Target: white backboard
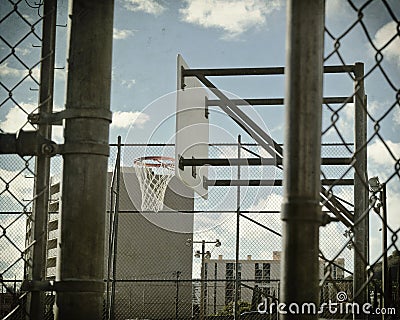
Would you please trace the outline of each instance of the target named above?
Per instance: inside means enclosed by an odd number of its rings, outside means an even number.
[[[176,176],[203,198],[207,198],[207,187],[203,184],[204,178],[208,178],[208,170],[206,166],[200,167],[195,167],[195,171],[190,167],[184,167],[184,171],[179,168],[179,160],[181,156],[186,159],[199,158],[208,158],[209,132],[209,121],[206,115],[206,100],[208,93],[203,84],[195,77],[186,77],[184,80],[184,87],[182,90],[182,79],[181,74],[182,68],[188,69],[188,65],[179,54],[177,60],[177,93],[176,116],[176,141],[175,139]]]

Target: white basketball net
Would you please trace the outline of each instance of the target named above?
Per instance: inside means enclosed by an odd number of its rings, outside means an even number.
[[[170,158],[161,158],[148,159],[148,158],[137,159],[134,163],[135,171],[139,182],[142,195],[142,202],[141,207],[142,211],[150,211],[157,212],[163,209],[164,199],[167,186],[173,175],[174,171],[174,160]]]

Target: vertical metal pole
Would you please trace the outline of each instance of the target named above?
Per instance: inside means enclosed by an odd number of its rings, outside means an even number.
[[[179,282],[181,273],[182,272],[178,271],[176,273],[176,293],[175,310],[175,319],[178,320],[179,316]]]
[[[291,303],[313,303],[318,310],[319,294],[319,261],[318,257],[319,247],[319,230],[322,216],[320,202],[321,127],[322,117],[323,52],[324,34],[324,0],[299,1],[295,0],[289,0],[287,10],[287,55],[286,82],[286,127],[284,157],[284,199],[282,207],[283,237],[282,289],[280,294],[281,302],[287,305]],[[293,314],[289,313],[280,315],[281,319],[317,319],[319,314]]]
[[[201,284],[200,303],[200,320],[204,320],[205,318],[205,240],[202,240],[201,260]]]
[[[115,281],[113,281],[115,278],[116,268],[116,244],[118,232],[118,223],[119,201],[119,188],[121,160],[121,136],[118,136],[117,145],[117,155],[110,188],[110,201],[109,224],[108,251],[107,271],[106,294],[106,315],[107,320],[111,319],[114,308],[114,299],[113,292],[115,295]],[[114,204],[115,198],[118,203]],[[114,277],[111,280],[111,275]]]
[[[390,285],[391,287],[391,283],[389,283],[388,270],[388,264],[387,241],[387,220],[386,187],[386,182],[381,185],[382,190],[380,193],[380,200],[382,204],[382,248],[383,252],[382,271],[382,281],[383,303],[382,308],[386,308],[390,307],[390,297],[388,293],[392,291],[388,289]],[[384,320],[386,317],[384,313],[382,313],[382,319]]]
[[[111,180],[110,187],[110,201],[109,220],[109,224],[108,247],[107,268],[106,291],[106,304],[105,308],[106,312],[106,320],[110,320],[110,314],[111,310],[110,303],[111,298],[110,294],[111,284],[110,286],[111,278],[113,256],[114,238],[115,233],[114,226],[115,219],[114,204],[114,196],[115,192],[114,190],[116,175],[116,168],[115,166]],[[118,153],[117,156],[118,159]]]
[[[114,230],[113,246],[112,277],[112,287],[110,309],[110,319],[113,320],[115,319],[115,299],[116,289],[117,267],[118,240],[119,215],[120,188],[121,178],[121,136],[118,136],[118,143],[116,165],[116,188],[115,195],[114,218],[114,226],[113,230]]]
[[[367,136],[367,123],[366,100],[364,86],[364,63],[356,63],[354,68],[355,82],[355,99],[354,103],[355,113],[355,124],[354,128],[355,136],[355,156],[356,162],[354,166],[355,171],[354,178],[354,219],[355,223],[354,230],[354,262],[353,291],[354,301],[361,306],[368,301],[368,293],[367,286],[361,290],[367,280],[367,263],[369,259],[368,238],[369,220],[365,216],[361,222],[360,219],[368,208],[368,198],[369,194],[367,178],[367,150],[366,146]],[[361,314],[356,317],[361,320],[365,315]]]
[[[240,230],[240,198],[241,194],[240,185],[237,188],[237,203],[236,226],[236,244],[235,249],[236,247],[235,260],[235,289],[234,312],[234,319],[240,319],[239,300],[239,291],[241,284],[239,277],[239,269],[238,271],[239,263],[239,252]],[[241,154],[241,135],[238,135],[238,157],[240,160]],[[240,173],[241,168],[239,165],[237,168],[237,179],[240,180],[241,176],[241,171]]]
[[[33,237],[32,241],[37,241],[32,248],[32,266],[30,278],[35,281],[41,281],[45,280],[46,274],[46,260],[48,212],[50,169],[50,157],[41,155],[36,157],[35,180],[34,193],[36,197],[34,201],[32,210],[33,218]],[[39,113],[52,113],[53,108],[54,68],[55,52],[56,30],[57,0],[44,0],[43,16],[42,43],[40,78],[39,101]],[[45,293],[38,291],[33,291],[28,300],[28,313],[31,320],[40,320],[44,318],[45,300]],[[38,127],[38,131],[40,135],[47,139],[51,139],[51,125],[41,123]]]
[[[113,18],[114,1],[71,0],[69,11],[69,43],[66,109],[73,111],[74,117],[66,118],[64,133],[65,141],[63,153],[64,164],[63,169],[61,216],[57,274],[58,290],[56,296],[55,319],[60,320],[97,320],[102,318],[104,291],[104,248],[107,181],[110,99],[112,48]]]

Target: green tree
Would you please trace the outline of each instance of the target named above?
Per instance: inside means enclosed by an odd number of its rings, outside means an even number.
[[[224,306],[224,308],[216,315],[221,316],[230,315],[234,315],[234,307],[233,302],[229,302],[228,304]],[[242,313],[247,311],[251,311],[251,304],[248,302],[240,300],[239,303],[239,312]]]

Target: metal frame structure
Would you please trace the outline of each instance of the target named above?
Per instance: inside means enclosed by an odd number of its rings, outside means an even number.
[[[261,146],[273,157],[266,159],[255,158],[247,159],[188,159],[180,158],[180,167],[192,166],[211,165],[217,166],[236,165],[275,165],[282,170],[283,158],[283,148],[246,115],[238,106],[248,103],[256,102],[256,105],[283,105],[285,100],[281,98],[265,99],[230,99],[213,84],[207,77],[242,76],[257,76],[282,75],[286,72],[284,67],[273,67],[269,68],[238,68],[216,69],[182,69],[182,82],[183,86],[185,77],[196,77],[217,96],[220,100],[208,100],[208,105],[215,105],[220,107],[224,111]],[[352,215],[335,196],[330,195],[327,189],[321,186],[321,200],[328,209],[341,221],[348,227],[352,226],[353,220]],[[253,185],[251,186],[266,185],[271,185],[272,181],[230,181],[219,180],[221,182],[208,180],[206,184],[216,186],[221,185],[242,186]],[[346,73],[350,72],[355,73],[356,65],[350,65],[342,66],[324,66],[324,73]],[[355,162],[353,158],[322,158],[321,160],[323,165],[335,165],[352,164]],[[353,101],[353,96],[348,97],[326,97],[322,99],[326,103],[348,103]],[[348,179],[340,179],[333,181],[324,181],[324,184],[349,185],[354,183]],[[356,108],[356,112],[360,112],[359,108]]]
[[[321,180],[320,195],[316,205],[318,207],[321,201],[335,217],[348,227],[354,229],[355,248],[354,297],[361,304],[367,301],[366,289],[364,284],[367,278],[366,269],[368,262],[368,219],[362,220],[364,212],[368,207],[368,196],[365,190],[366,180],[366,150],[359,147],[366,145],[366,98],[364,90],[363,64],[331,66],[322,67],[321,59],[321,75],[315,75],[313,79],[303,78],[297,73],[293,84],[303,82],[319,80],[322,89],[322,73],[354,73],[355,85],[355,92],[353,96],[347,97],[322,97],[312,102],[313,110],[324,103],[347,103],[355,101],[355,142],[356,150],[361,150],[351,158],[344,159],[330,158],[323,158],[316,162],[314,157],[307,157],[298,168],[309,168],[303,162],[316,163],[318,170],[310,168],[311,172],[318,172],[319,181],[319,164],[339,165],[348,164],[354,166],[355,172],[354,179],[327,179]],[[252,158],[248,159],[179,159],[179,167],[208,165],[221,166],[274,165],[281,169],[284,161],[288,164],[290,160],[283,160],[283,147],[275,141],[244,113],[239,107],[247,104],[262,105],[283,105],[285,100],[280,98],[266,99],[230,99],[211,82],[207,77],[242,76],[262,76],[284,74],[285,68],[280,67],[276,68],[240,68],[218,69],[181,69],[181,76],[182,90],[184,87],[185,77],[195,77],[199,80],[219,98],[215,100],[207,100],[206,107],[213,106],[218,106],[234,121],[271,155],[273,159]],[[333,195],[323,185],[354,185],[355,191],[354,195],[355,207],[354,215]],[[205,180],[206,186],[243,186],[282,185],[282,181],[256,180]],[[321,31],[323,24],[322,18],[322,25],[312,26],[322,39]],[[317,220],[318,227],[325,220],[323,213]],[[320,137],[315,142],[317,148],[314,152],[320,152]],[[320,128],[321,116],[319,110],[316,120]],[[299,106],[294,105],[291,111],[287,111],[287,119],[293,111]],[[300,255],[290,250],[285,256]],[[294,136],[307,134],[303,131],[291,135]],[[300,157],[296,156],[290,162],[299,161]],[[289,106],[294,97],[287,97]],[[307,97],[305,98],[305,107],[309,109]],[[303,11],[296,8],[297,15]],[[292,72],[289,65],[289,77]],[[313,113],[307,109],[306,114]],[[306,207],[297,210],[305,211]],[[306,278],[297,275],[299,279]],[[297,48],[300,52],[302,48]],[[311,141],[307,139],[307,144]],[[309,60],[307,63],[312,64]],[[236,311],[236,319],[238,315]]]
[[[278,67],[274,68],[240,68],[218,69],[182,69],[182,75],[183,79],[187,77],[196,77],[216,95],[221,100],[208,100],[209,104],[219,106],[242,128],[257,142],[267,150],[275,159],[268,158],[264,159],[257,158],[243,159],[180,159],[180,167],[205,165],[222,166],[230,165],[234,166],[259,165],[276,165],[279,169],[283,163],[283,148],[266,133],[261,129],[239,109],[239,105],[244,105],[243,101],[249,103],[256,102],[256,105],[284,105],[284,99],[277,98],[271,99],[246,99],[240,100],[227,98],[207,77],[210,76],[220,77],[227,76],[263,76],[284,74],[284,67]],[[334,196],[328,199],[326,197],[328,192],[325,188],[321,187],[321,197],[324,203],[334,214],[340,218],[346,218],[342,222],[349,226],[348,220],[352,221],[352,215]],[[356,65],[350,65],[342,66],[328,66],[324,67],[324,73],[355,73]],[[337,165],[354,164],[354,158],[321,158],[321,165]],[[353,101],[353,96],[348,97],[327,97],[323,99],[324,103],[348,103]],[[339,179],[335,181],[336,185],[343,183],[345,185],[353,184],[347,179]],[[222,185],[237,185],[227,182],[221,182]],[[259,181],[250,183],[253,185],[259,185]],[[331,184],[333,181],[326,181],[326,184]],[[356,108],[356,112],[360,112],[359,108]],[[219,185],[216,180],[214,185]],[[245,181],[242,185],[246,185]]]

